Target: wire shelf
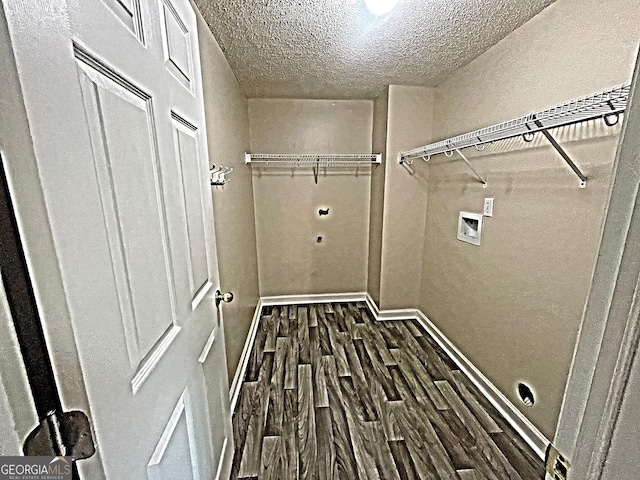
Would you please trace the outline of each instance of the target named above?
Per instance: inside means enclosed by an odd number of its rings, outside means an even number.
[[[301,167],[353,167],[377,164],[381,164],[381,154],[251,154],[247,153],[245,156],[245,163],[262,167],[288,167],[292,168]]]
[[[477,130],[401,153],[400,158],[401,163],[409,159],[435,155],[473,146],[477,146],[522,135],[526,136],[540,131],[604,117],[606,123],[610,117],[616,120],[611,125],[617,122],[617,118],[626,108],[631,86],[627,84],[592,95],[568,102],[552,108],[532,113],[528,115]]]

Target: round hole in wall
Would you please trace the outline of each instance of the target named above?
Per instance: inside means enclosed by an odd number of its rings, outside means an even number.
[[[523,383],[519,383],[517,387],[518,394],[520,399],[525,406],[530,407],[534,405],[535,401],[533,392],[529,386]]]

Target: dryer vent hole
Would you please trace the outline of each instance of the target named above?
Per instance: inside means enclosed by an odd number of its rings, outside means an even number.
[[[519,383],[517,388],[519,397],[522,402],[525,406],[530,407],[534,405],[535,401],[534,395],[530,387],[523,383]]]

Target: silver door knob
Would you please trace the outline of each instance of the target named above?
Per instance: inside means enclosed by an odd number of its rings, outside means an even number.
[[[220,302],[229,303],[233,301],[234,297],[233,293],[229,292],[223,293],[219,290],[216,290],[215,295],[215,299],[216,307],[220,306]]]

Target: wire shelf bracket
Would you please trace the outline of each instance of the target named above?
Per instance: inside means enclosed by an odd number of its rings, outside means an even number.
[[[455,151],[462,159],[472,171],[480,182],[482,183],[483,188],[487,188],[487,183],[485,179],[479,174],[471,164],[467,158],[461,151],[460,149],[456,148]]]
[[[306,168],[311,167],[313,171],[315,184],[318,184],[319,172],[320,168],[336,167],[356,167],[378,165],[382,163],[382,154],[255,154],[245,153],[245,163],[254,166],[269,168]]]
[[[544,128],[540,130],[548,141],[556,150],[579,179],[580,182],[579,185],[580,188],[586,188],[587,182],[587,178],[582,172],[579,168],[571,159],[562,147],[558,143],[548,130]],[[540,126],[540,122],[536,121],[536,125]]]
[[[482,178],[471,166],[467,159],[460,153],[461,149],[474,146],[479,150],[483,150],[486,144],[515,137],[522,136],[525,142],[532,142],[535,132],[541,132],[578,178],[580,188],[586,187],[587,178],[556,140],[548,130],[600,118],[610,127],[617,124],[621,114],[625,111],[630,91],[630,84],[621,86],[565,103],[561,105],[477,130],[401,153],[398,160],[400,164],[412,164],[414,159],[419,158],[428,161],[432,156],[442,153],[449,157],[455,152],[459,154],[485,187],[486,183]]]

